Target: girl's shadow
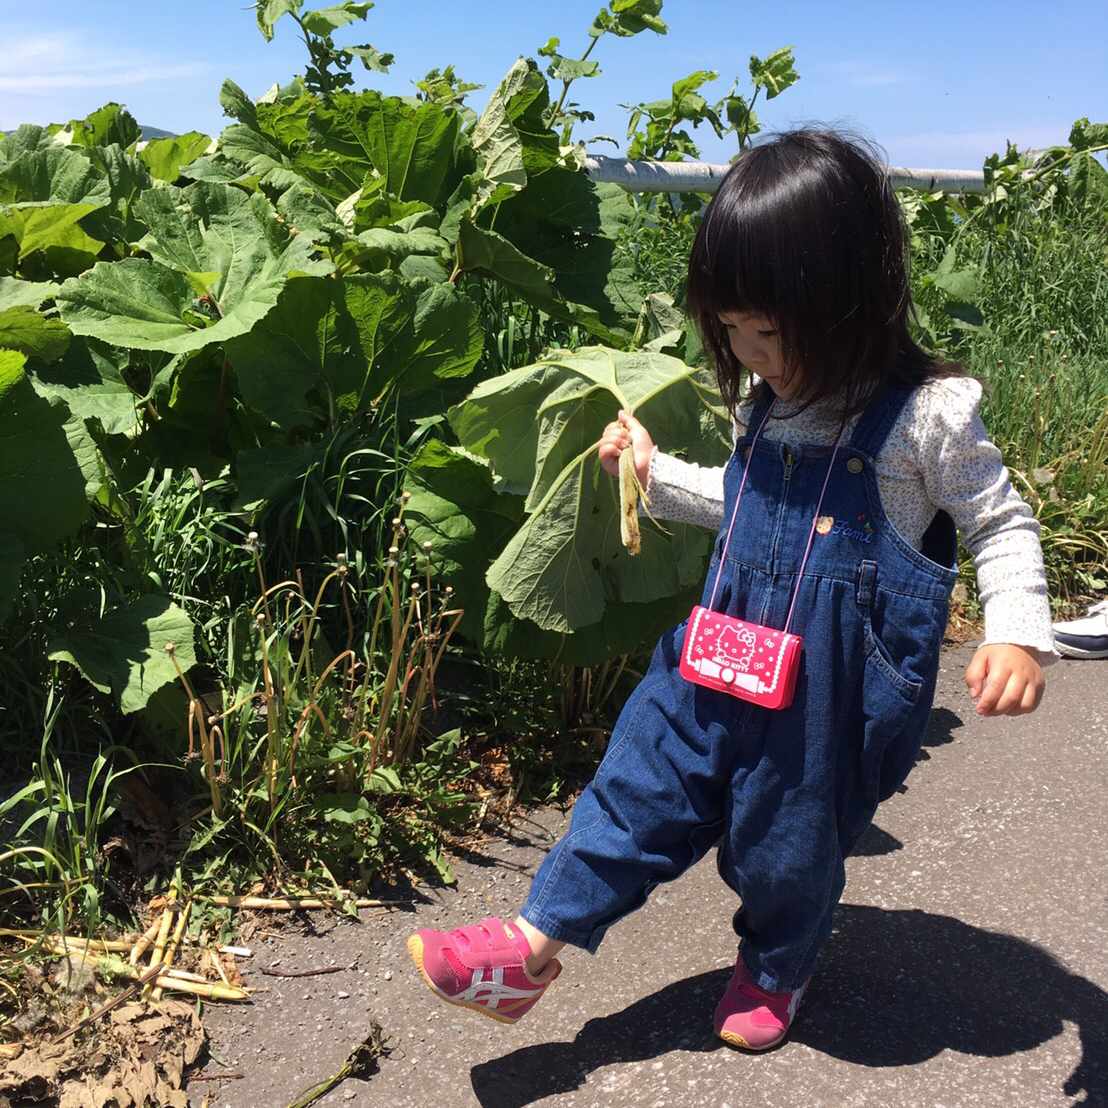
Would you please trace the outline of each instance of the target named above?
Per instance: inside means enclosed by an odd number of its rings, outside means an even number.
[[[952,918],[914,910],[892,910],[856,905],[839,905],[834,930],[790,1039],[849,1062],[870,1066],[906,1066],[923,1062],[948,1049],[985,1057],[998,1057],[1036,1048],[1061,1032],[1065,1020],[1078,1026],[1083,1057],[1070,1075],[1058,1075],[1063,1092],[1085,1106],[1108,1105],[1108,995],[1094,983],[1067,970],[1044,949],[1016,937],[971,926]],[[729,970],[717,970],[676,982],[610,1016],[589,1020],[572,1041],[534,1045],[472,1068],[471,1077],[476,1097],[487,1108],[517,1108],[581,1087],[590,1071],[615,1063],[643,1061],[674,1051],[710,1051],[723,1046],[711,1033],[711,1013],[729,978]]]

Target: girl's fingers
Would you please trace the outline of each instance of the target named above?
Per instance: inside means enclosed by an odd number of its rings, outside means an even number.
[[[979,653],[974,656],[965,673],[965,682],[972,698],[976,700],[980,696],[988,675],[988,665],[987,656]]]
[[[993,709],[994,714],[999,715],[1016,714],[1022,699],[1026,684],[1026,680],[1010,672]]]
[[[1043,688],[1042,682],[1028,682],[1020,703],[1020,714],[1028,713],[1034,710],[1038,705],[1041,699]]]
[[[1007,684],[1007,675],[1000,673],[991,673],[984,683],[984,687],[977,701],[976,710],[979,715],[990,715],[995,714],[997,704]]]

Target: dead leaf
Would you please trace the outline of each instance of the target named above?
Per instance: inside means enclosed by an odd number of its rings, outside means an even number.
[[[199,1058],[206,1036],[193,1007],[178,1001],[168,1001],[154,1007],[135,1002],[122,1005],[97,1027],[94,1038],[87,1033],[55,1045],[45,1040],[25,1046],[23,1053],[0,1071],[0,1103],[46,1102],[67,1108],[187,1108],[187,1097],[181,1089],[185,1070]]]

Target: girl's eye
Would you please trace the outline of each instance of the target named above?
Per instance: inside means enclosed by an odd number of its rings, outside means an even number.
[[[771,329],[769,330],[759,330],[758,334],[763,337],[772,337],[777,335],[777,329]]]

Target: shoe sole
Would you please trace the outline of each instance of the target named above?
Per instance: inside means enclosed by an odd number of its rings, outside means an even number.
[[[438,987],[426,971],[424,963],[424,948],[422,940],[418,934],[412,934],[407,941],[407,949],[424,982],[437,998],[450,1005],[475,1011],[502,1024],[514,1024],[522,1017],[512,1017],[497,1013],[476,1002],[452,998]]]
[[[763,1052],[771,1050],[783,1044],[787,1036],[787,1032],[777,1039],[762,1046],[752,1046],[741,1036],[732,1032],[719,1032],[718,1037],[724,1042],[733,1047],[752,1052]]]
[[[1098,650],[1085,650],[1081,648],[1060,642],[1056,641],[1055,646],[1059,653],[1066,657],[1078,659],[1103,659],[1108,658],[1108,651]]]

